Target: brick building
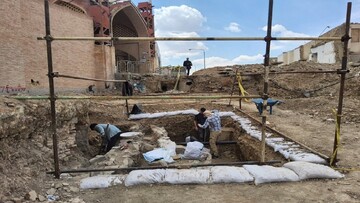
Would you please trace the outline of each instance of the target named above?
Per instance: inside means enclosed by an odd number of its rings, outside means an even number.
[[[46,42],[37,40],[37,37],[45,36],[44,0],[32,0],[24,1],[2,0],[0,11],[1,16],[0,21],[1,31],[0,46],[0,94],[9,94],[22,92],[36,94],[48,93],[47,60]],[[99,37],[103,36],[124,37],[145,37],[154,36],[152,5],[147,2],[140,3],[137,7],[129,1],[89,0],[50,0],[50,15],[51,35],[57,37]],[[53,41],[52,46],[54,72],[59,72],[60,74],[102,79],[115,79],[115,73],[126,73],[130,72],[141,73],[153,72],[160,64],[155,42],[123,42],[117,41],[113,42],[75,41]],[[102,88],[115,86],[111,83],[97,82],[59,78],[55,78],[55,91],[85,91],[89,85],[95,84],[96,88]]]

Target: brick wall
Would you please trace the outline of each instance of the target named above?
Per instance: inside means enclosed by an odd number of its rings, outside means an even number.
[[[21,87],[26,88],[26,92],[35,93],[48,93],[47,61],[46,42],[37,40],[36,38],[45,35],[44,5],[43,0],[20,1],[8,0],[1,0],[0,15],[0,33],[2,37],[0,39],[0,93],[4,93],[1,88],[5,86],[12,87]],[[104,78],[104,75],[96,74],[95,57],[95,46],[93,41],[53,41],[52,46],[54,72],[58,72],[62,74],[95,78]],[[51,30],[52,36],[93,36],[93,22],[91,18],[83,14],[77,13],[61,6],[50,4]],[[55,83],[56,91],[72,90],[83,91],[94,82],[88,81],[76,80],[61,78],[55,78]],[[35,84],[30,83],[32,78]]]

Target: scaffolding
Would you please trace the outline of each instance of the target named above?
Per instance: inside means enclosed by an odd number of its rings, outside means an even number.
[[[56,129],[56,114],[55,101],[58,99],[107,99],[127,100],[130,99],[207,99],[236,98],[240,99],[245,98],[263,98],[263,108],[266,109],[267,103],[269,96],[269,74],[287,74],[306,73],[298,71],[296,72],[269,73],[271,41],[278,40],[314,40],[337,41],[342,41],[344,46],[341,68],[336,71],[329,71],[326,73],[335,73],[340,75],[340,86],[338,106],[336,116],[336,125],[333,152],[329,161],[332,167],[337,161],[337,153],[339,142],[340,127],[342,114],[344,94],[344,88],[346,76],[348,72],[347,67],[348,44],[350,39],[349,35],[351,11],[352,2],[347,2],[347,9],[345,27],[345,34],[340,37],[274,37],[271,35],[272,31],[273,0],[269,0],[267,30],[267,35],[264,37],[64,37],[52,36],[50,30],[49,0],[44,0],[45,18],[45,25],[46,35],[43,37],[38,37],[37,40],[46,40],[48,68],[49,90],[51,96],[27,96],[13,97],[17,99],[49,99],[51,108],[51,128],[53,144],[54,168],[54,174],[56,178],[60,178],[61,171],[59,166],[58,147],[58,139]],[[80,40],[103,41],[266,41],[266,49],[264,57],[264,85],[262,95],[238,96],[153,96],[82,96],[56,96],[54,89],[54,77],[63,77],[73,79],[78,79],[98,81],[119,82],[125,82],[122,80],[104,80],[71,76],[63,75],[53,72],[52,49],[52,42],[55,40]],[[264,112],[261,115],[262,130],[261,147],[261,158],[260,163],[265,163],[265,133],[267,116]],[[107,169],[99,169],[98,171],[104,171]],[[84,171],[93,171],[90,169]],[[308,73],[314,73],[313,71]],[[325,71],[321,71],[323,74]]]

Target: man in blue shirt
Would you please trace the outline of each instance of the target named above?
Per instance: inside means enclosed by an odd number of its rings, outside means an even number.
[[[207,118],[204,124],[203,125],[199,124],[197,125],[202,128],[210,127],[210,148],[212,152],[213,158],[218,158],[219,156],[218,149],[216,143],[218,138],[221,133],[222,128],[221,127],[221,121],[220,116],[218,110],[213,110],[212,113],[209,111],[205,111],[204,114]]]
[[[116,143],[119,139],[120,138],[121,130],[115,126],[110,124],[101,124],[94,123],[90,124],[90,129],[95,131],[99,133],[102,138],[103,142],[103,144],[105,147],[105,152],[107,152],[111,150],[111,149]]]

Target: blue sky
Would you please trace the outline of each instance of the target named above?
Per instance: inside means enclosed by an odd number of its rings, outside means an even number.
[[[156,37],[261,37],[266,36],[266,30],[268,11],[268,0],[156,0],[152,0],[155,23],[155,31]],[[227,65],[262,63],[265,52],[265,42],[259,41],[158,41],[162,62],[162,66],[173,65],[171,66],[181,65],[187,56],[194,64],[192,72],[203,68],[203,50],[195,50],[189,51],[189,49],[205,49],[206,67],[222,66]],[[316,36],[333,28],[345,22],[346,10],[348,1],[342,0],[274,0],[272,36]],[[272,41],[271,57],[275,57],[286,51],[293,49],[304,43],[299,41]],[[352,22],[360,22],[360,0],[352,0]],[[136,5],[140,0],[131,1]]]

